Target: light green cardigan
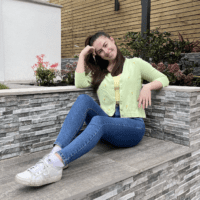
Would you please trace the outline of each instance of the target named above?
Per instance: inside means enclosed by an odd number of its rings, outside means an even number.
[[[166,75],[155,69],[152,65],[140,58],[136,57],[130,59],[126,58],[124,64],[122,73],[120,77],[119,89],[120,93],[120,118],[132,118],[137,117],[142,118],[146,118],[145,110],[143,110],[142,105],[139,109],[137,100],[139,96],[142,87],[143,79],[152,82],[156,80],[160,81],[164,87],[169,86],[169,80]],[[100,85],[97,91],[97,95],[99,99],[100,106],[110,117],[114,115],[115,111],[116,100],[115,97],[114,82],[113,78],[109,72],[103,80]],[[81,73],[77,73],[75,70],[75,84],[76,88],[84,88],[91,87],[91,83],[92,79],[90,73],[86,76],[85,72]]]

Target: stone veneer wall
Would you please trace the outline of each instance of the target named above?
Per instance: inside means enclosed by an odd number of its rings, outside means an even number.
[[[110,185],[86,195],[82,200],[90,199],[99,200],[107,199],[112,200],[116,199],[121,200],[127,199],[144,200],[164,200],[168,199],[173,200],[183,199],[194,200],[199,200],[200,194],[200,174],[199,170],[200,156],[199,146],[200,138],[199,133],[200,127],[199,118],[200,89],[198,88],[185,92],[181,90],[177,91],[173,89],[175,87],[169,86],[159,91],[152,91],[152,108],[146,108],[147,118],[144,119],[146,130],[145,135],[157,138],[169,140],[176,143],[181,143],[186,146],[193,144],[195,147],[191,152],[161,164],[155,166],[123,180]],[[26,153],[39,151],[51,148],[58,135],[62,125],[73,104],[81,93],[89,95],[99,104],[97,96],[92,93],[91,89],[76,89],[63,92],[46,93],[20,94],[8,96],[0,96],[0,160],[17,156]],[[172,91],[167,89],[171,87]],[[81,129],[84,130],[86,126]]]
[[[88,91],[76,91],[71,92],[63,92],[45,93],[18,95],[4,96],[0,96],[0,160],[6,159],[27,153],[39,151],[52,148],[53,144],[57,137],[64,121],[72,106],[75,101],[80,94],[87,94],[89,95],[98,102],[98,97],[93,96],[92,92]],[[85,121],[82,130],[79,134],[84,130],[86,126]]]
[[[61,58],[61,67],[62,71],[64,69],[66,69],[66,64],[68,63],[72,65],[74,62],[78,62],[78,58]]]
[[[199,150],[194,152],[187,154],[171,160],[167,162],[149,169],[131,177],[127,179],[113,184],[91,193],[82,198],[77,198],[75,199],[86,200],[90,199],[97,200],[102,200],[106,199],[113,200],[168,200],[200,200],[200,174],[199,169],[200,157]]]
[[[53,143],[57,137],[65,119],[77,97],[82,94],[86,94],[90,96],[100,105],[97,95],[92,93],[92,88],[78,89],[74,86],[70,87],[74,89],[58,92],[58,91],[46,93],[38,92],[31,94],[16,94],[5,96],[0,95],[0,160],[20,155],[26,153],[39,151],[53,147]],[[200,97],[200,88],[195,87],[169,86],[160,90],[155,90],[151,91],[152,105],[145,109],[146,115],[144,119],[146,130],[144,135],[163,140],[168,140],[181,145],[193,147],[198,147],[200,140],[200,115],[199,111]],[[86,126],[85,122],[81,130],[84,130]],[[184,92],[184,88],[189,90]]]
[[[197,63],[198,65],[198,67],[194,68],[193,74],[197,76],[200,76],[200,52],[196,53],[185,53],[187,54],[182,53],[180,54],[184,56],[181,58],[180,65],[183,65],[183,69],[185,69],[185,65],[183,64],[184,60],[184,58],[188,58],[188,62],[187,60],[186,63],[190,62],[194,62],[194,64]]]

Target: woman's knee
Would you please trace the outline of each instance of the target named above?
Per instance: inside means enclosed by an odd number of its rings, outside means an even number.
[[[98,116],[95,116],[91,119],[90,124],[93,125],[101,126],[103,124],[104,118],[105,117],[101,116],[97,115]]]
[[[86,103],[84,102],[89,102],[89,101],[91,97],[86,94],[80,94],[77,99],[76,101],[80,101]]]
[[[81,94],[77,97],[80,98],[88,98],[90,96],[86,94]]]

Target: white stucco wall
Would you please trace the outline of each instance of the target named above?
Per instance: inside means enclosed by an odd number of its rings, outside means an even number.
[[[31,67],[38,61],[35,55],[45,54],[44,62],[50,62],[50,64],[59,63],[57,69],[61,70],[61,10],[62,6],[46,3],[37,3],[40,1],[10,0],[0,0],[0,81],[7,82],[31,82],[37,80]]]
[[[4,53],[4,41],[3,36],[4,38],[3,31],[3,22],[2,7],[2,0],[0,0],[0,81],[3,80],[4,80],[5,74],[5,65],[4,56],[5,58]]]

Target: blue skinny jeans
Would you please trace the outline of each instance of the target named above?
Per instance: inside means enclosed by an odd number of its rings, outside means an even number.
[[[58,145],[63,149],[57,152],[61,157],[63,161],[65,166],[88,152],[93,149],[100,140],[108,142],[117,147],[132,147],[137,145],[142,139],[145,133],[145,126],[144,122],[142,118],[120,118],[120,113],[118,104],[116,108],[115,114],[111,117],[106,114],[101,108],[93,99],[93,98],[86,94],[81,94],[74,103],[69,112],[64,122],[56,140],[52,146]],[[84,120],[87,126],[82,133],[78,135],[78,134],[84,124]]]

